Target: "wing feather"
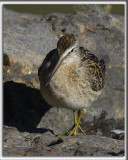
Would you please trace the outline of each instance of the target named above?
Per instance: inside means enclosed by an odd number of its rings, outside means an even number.
[[[89,70],[90,79],[91,87],[94,91],[98,91],[102,89],[104,87],[105,75],[106,68],[105,63],[103,59],[99,60],[96,56],[86,49],[85,50],[82,46],[80,49],[81,55],[81,61],[84,61],[84,64]]]

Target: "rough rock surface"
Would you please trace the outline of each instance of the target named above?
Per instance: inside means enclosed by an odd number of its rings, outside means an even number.
[[[15,128],[11,127],[11,128],[6,126],[5,128],[4,126],[4,141],[3,139],[4,145],[3,154],[6,156],[108,156],[123,156],[124,154],[124,142],[121,140],[117,140],[109,138],[99,136],[95,135],[90,135],[84,136],[81,134],[75,137],[66,137],[58,138],[50,131],[44,132],[38,133],[40,132],[29,132],[20,132]]]
[[[61,14],[55,13],[44,16],[13,12],[5,9],[3,11],[4,17],[3,21],[4,25],[3,30],[3,52],[4,64],[3,68],[4,74],[4,117],[3,140],[3,155],[6,156],[82,156],[124,156],[124,136],[123,131],[118,135],[113,134],[110,130],[124,130],[124,50],[124,17],[111,15],[98,8],[95,9],[91,7],[83,11],[73,14]],[[94,102],[94,103],[83,116],[81,125],[87,134],[87,138],[80,134],[76,137],[70,137],[58,139],[56,135],[71,127],[73,122],[73,116],[72,111],[64,109],[58,109],[47,104],[43,99],[40,93],[39,88],[38,69],[41,64],[44,57],[49,51],[55,48],[60,35],[71,31],[77,35],[81,45],[89,50],[100,58],[104,58],[107,69],[107,73],[105,87],[98,101]]]

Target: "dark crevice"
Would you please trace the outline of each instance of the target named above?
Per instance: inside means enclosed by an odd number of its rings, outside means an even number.
[[[48,147],[56,145],[62,143],[64,141],[61,139],[59,139],[55,142],[53,142],[46,146],[48,146]]]

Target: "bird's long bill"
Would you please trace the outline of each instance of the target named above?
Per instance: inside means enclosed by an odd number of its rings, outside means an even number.
[[[61,59],[59,59],[55,66],[51,72],[51,73],[47,81],[46,82],[46,86],[49,84],[52,78],[57,70],[61,63]]]

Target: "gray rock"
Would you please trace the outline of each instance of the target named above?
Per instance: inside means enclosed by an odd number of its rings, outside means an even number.
[[[124,130],[124,17],[111,15],[91,5],[87,10],[73,14],[61,14],[55,13],[44,16],[13,12],[6,9],[3,10],[4,17],[3,40],[3,53],[5,53],[9,61],[8,65],[4,63],[4,126],[4,155],[14,156],[43,156],[89,156],[120,156],[124,155],[124,141],[112,139],[110,138],[123,139],[124,135],[120,137],[112,133],[111,130],[116,129]],[[58,109],[47,104],[43,99],[40,93],[39,88],[38,69],[47,53],[56,47],[60,35],[70,32],[72,32],[77,35],[81,45],[89,50],[101,59],[104,58],[106,65],[107,71],[105,87],[99,99],[87,110],[88,112],[83,115],[81,125],[88,135],[86,138],[80,134],[75,140],[75,137],[69,137],[66,139],[58,140],[55,135],[59,134],[69,128],[73,125],[73,115],[71,110],[63,109]],[[94,143],[94,138],[98,144],[98,147],[91,146],[90,142]],[[118,144],[120,146],[112,150],[113,143]],[[68,143],[73,140],[83,144],[80,145],[76,143]],[[5,128],[9,126],[9,133]],[[10,137],[14,137],[11,143]],[[112,138],[101,137],[106,136]],[[21,147],[17,147],[20,143]],[[44,143],[42,148],[41,143]],[[46,140],[43,139],[47,136]]]
[[[10,63],[10,62],[7,54],[3,54],[3,79],[5,79],[7,75],[8,69],[9,71]]]
[[[58,138],[50,132],[49,131],[42,134],[43,133],[37,133],[19,132],[16,128],[4,126],[4,136],[3,143],[4,141],[3,147],[4,147],[3,151],[3,155],[6,156],[57,156],[108,156],[106,157],[113,156],[124,156],[124,144],[123,140],[116,140],[109,138],[94,135],[90,135],[84,136],[81,133],[79,136],[73,137],[66,137]]]

